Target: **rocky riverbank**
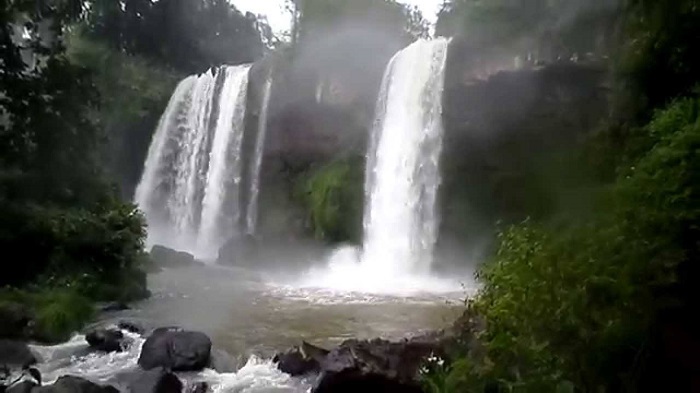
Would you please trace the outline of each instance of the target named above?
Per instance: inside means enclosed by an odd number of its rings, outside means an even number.
[[[42,381],[41,364],[52,359],[43,359],[39,350],[22,342],[5,340],[0,341],[0,393],[107,393],[120,392],[143,393],[204,393],[212,390],[211,383],[204,378],[191,378],[192,372],[204,375],[217,369],[216,351],[212,349],[211,339],[204,333],[169,327],[158,328],[146,333],[137,323],[122,321],[118,325],[91,329],[83,338],[85,346],[74,346],[69,357],[72,363],[99,356],[119,356],[126,353],[139,354],[134,365],[126,370],[115,370],[114,376],[109,378],[67,374],[48,378]],[[418,373],[427,358],[444,355],[446,338],[443,333],[392,342],[380,339],[368,340],[348,340],[333,348],[326,349],[304,342],[299,346],[277,354],[272,361],[273,367],[290,378],[302,381],[315,393],[354,392],[422,392]]]

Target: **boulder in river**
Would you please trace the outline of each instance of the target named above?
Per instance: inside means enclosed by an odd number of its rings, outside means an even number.
[[[37,360],[29,348],[26,343],[10,340],[0,339],[0,366],[5,366],[9,368],[23,368],[37,362]]]
[[[192,254],[185,252],[174,250],[160,245],[156,245],[151,248],[150,256],[151,260],[158,266],[175,268],[192,266],[199,263]]]
[[[312,373],[318,373],[321,369],[321,362],[323,362],[329,351],[312,345],[308,343],[303,342],[301,347],[295,347],[285,352],[277,354],[273,360],[276,363],[279,370],[293,376],[299,376]]]
[[[259,261],[259,247],[258,240],[252,235],[247,235],[242,237],[237,236],[230,239],[218,250],[217,264],[222,265],[230,265],[250,267],[256,266]]]
[[[126,389],[130,393],[181,393],[183,388],[182,383],[176,375],[162,368],[155,368],[147,371],[141,370],[134,374]]]
[[[86,333],[86,340],[90,346],[90,347],[99,351],[108,352],[119,352],[123,349],[124,341],[123,343],[124,335],[120,330],[112,329],[96,329]]]
[[[31,390],[31,393],[120,393],[117,389],[108,385],[102,386],[81,378],[73,376],[61,376],[54,384],[40,387],[36,387]]]
[[[209,337],[201,332],[186,331],[174,328],[158,328],[147,339],[142,348],[138,363],[145,370],[161,367],[175,371],[197,371],[201,370],[209,365],[212,345]]]
[[[143,334],[145,331],[144,327],[140,324],[133,321],[123,320],[118,322],[117,327],[122,330],[125,330],[129,332],[139,334]]]
[[[418,381],[419,370],[425,359],[435,353],[440,352],[439,343],[435,341],[421,340],[406,340],[399,342],[391,342],[379,339],[368,341],[348,340],[332,350],[321,362],[321,374],[312,392],[317,393],[359,392],[368,393],[376,392],[419,393],[423,391]]]

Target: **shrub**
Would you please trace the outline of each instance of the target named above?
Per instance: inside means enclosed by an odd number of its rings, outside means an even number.
[[[485,321],[487,327],[476,335],[483,346],[481,353],[468,351],[469,361],[451,368],[445,379],[461,377],[467,384],[454,391],[482,391],[494,386],[500,391],[635,391],[656,377],[645,374],[660,363],[670,369],[683,370],[684,364],[659,362],[659,355],[670,350],[658,337],[669,315],[692,315],[700,298],[697,287],[700,228],[700,120],[698,99],[683,99],[656,113],[652,123],[644,128],[643,143],[650,147],[633,164],[620,169],[620,177],[599,203],[598,213],[582,221],[568,221],[556,226],[527,221],[503,230],[498,236],[498,252],[477,274],[483,285],[477,299],[470,304],[470,310]],[[686,318],[682,317],[671,322],[680,322],[680,330],[693,331]],[[672,386],[685,386],[681,379]]]
[[[309,220],[314,233],[317,238],[333,242],[359,241],[361,229],[363,191],[363,184],[362,161],[357,158],[350,158],[336,161],[314,170],[302,177],[297,190],[303,203],[306,207]]]
[[[92,318],[94,314],[94,310],[91,302],[85,297],[80,295],[77,291],[70,289],[58,289],[56,290],[46,290],[34,295],[33,294],[36,319],[36,325],[34,335],[41,340],[47,342],[57,342],[64,341],[70,337],[70,334],[78,330]]]
[[[53,343],[63,341],[69,338],[70,334],[78,330],[94,316],[94,310],[91,301],[75,289],[67,287],[61,288],[51,288],[47,287],[42,289],[29,290],[9,289],[11,288],[0,289],[0,314],[3,318],[3,325],[0,329],[0,338],[11,338]]]
[[[95,300],[130,299],[145,295],[145,284],[139,271],[143,255],[143,243],[145,238],[144,219],[132,205],[113,202],[93,209],[45,207],[30,205],[16,205],[9,208],[9,220],[0,227],[0,243],[8,256],[12,254],[12,265],[7,266],[8,271],[0,279],[0,285],[26,286],[28,282],[33,281],[34,291],[50,288],[71,287],[83,295]],[[144,283],[139,291],[136,283]]]

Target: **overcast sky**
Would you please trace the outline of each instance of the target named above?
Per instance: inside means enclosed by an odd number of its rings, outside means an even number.
[[[251,12],[255,14],[262,14],[266,15],[272,28],[277,32],[289,30],[291,22],[290,17],[283,9],[284,0],[230,0],[240,10],[244,12]],[[399,2],[418,6],[421,10],[426,18],[432,22],[434,22],[442,0],[401,0]]]

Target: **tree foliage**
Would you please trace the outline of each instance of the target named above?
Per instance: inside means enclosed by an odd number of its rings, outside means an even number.
[[[653,121],[643,130],[652,147],[630,167],[622,170],[619,179],[600,202],[597,213],[586,220],[553,225],[542,222],[527,221],[504,230],[499,236],[497,253],[479,272],[478,277],[484,285],[477,298],[469,303],[469,311],[485,322],[486,328],[476,334],[481,347],[467,352],[466,358],[445,377],[462,381],[448,391],[484,391],[494,386],[503,391],[541,392],[568,387],[577,391],[652,391],[666,389],[688,392],[692,377],[682,372],[692,366],[682,355],[683,350],[663,342],[669,328],[681,336],[698,329],[691,316],[700,296],[695,284],[699,278],[697,233],[700,226],[700,133],[699,98],[679,100],[656,114]]]
[[[700,81],[698,70],[700,65],[695,54],[700,37],[700,2],[693,0],[661,1],[631,0],[625,20],[625,28],[630,39],[626,41],[623,50],[624,56],[621,60],[620,73],[626,85],[627,101],[632,107],[625,107],[637,120],[646,121],[654,109],[666,105],[674,98],[691,94]]]
[[[620,0],[597,0],[591,1],[569,0],[497,0],[493,1],[471,0],[446,0],[441,9],[436,29],[437,35],[450,36],[461,36],[469,40],[478,47],[500,46],[525,52],[529,52],[536,56],[563,57],[567,59],[574,54],[583,55],[590,52],[600,55],[607,54],[615,34],[616,22],[620,12]]]
[[[125,0],[121,1],[90,1],[87,22],[88,29],[94,37],[105,41],[117,50],[154,59],[187,73],[202,72],[211,66],[225,64],[238,64],[251,62],[262,56],[264,49],[261,33],[265,34],[269,41],[271,31],[264,21],[249,13],[244,15],[227,0]]]
[[[370,28],[403,38],[409,42],[419,38],[427,38],[429,31],[429,25],[418,8],[401,4],[393,0],[296,0],[296,34],[300,40],[313,39],[316,35],[326,34],[333,29],[352,28]]]
[[[137,276],[145,236],[143,219],[133,205],[119,201],[103,170],[102,146],[104,138],[93,115],[102,101],[93,84],[91,71],[70,61],[65,52],[65,31],[83,15],[82,1],[11,1],[0,6],[0,168],[0,246],[5,254],[0,286],[29,287],[34,285],[33,291],[72,288],[76,277],[89,276],[95,286],[105,282],[118,287]],[[71,314],[72,310],[63,310],[73,300],[67,296],[61,306],[46,305],[45,314],[37,314],[37,322],[49,330],[73,329],[72,316],[82,320],[85,314]],[[115,298],[121,296],[122,290],[97,293],[72,289],[79,296],[90,296],[94,298]]]
[[[142,167],[153,132],[177,82],[182,76],[161,63],[138,56],[115,51],[103,42],[87,36],[82,28],[74,28],[67,40],[67,55],[72,63],[81,65],[92,72],[94,86],[100,95],[100,106],[90,116],[102,131],[104,138],[101,148],[102,163],[106,166],[107,175],[118,184],[122,198],[130,199],[140,178]]]

